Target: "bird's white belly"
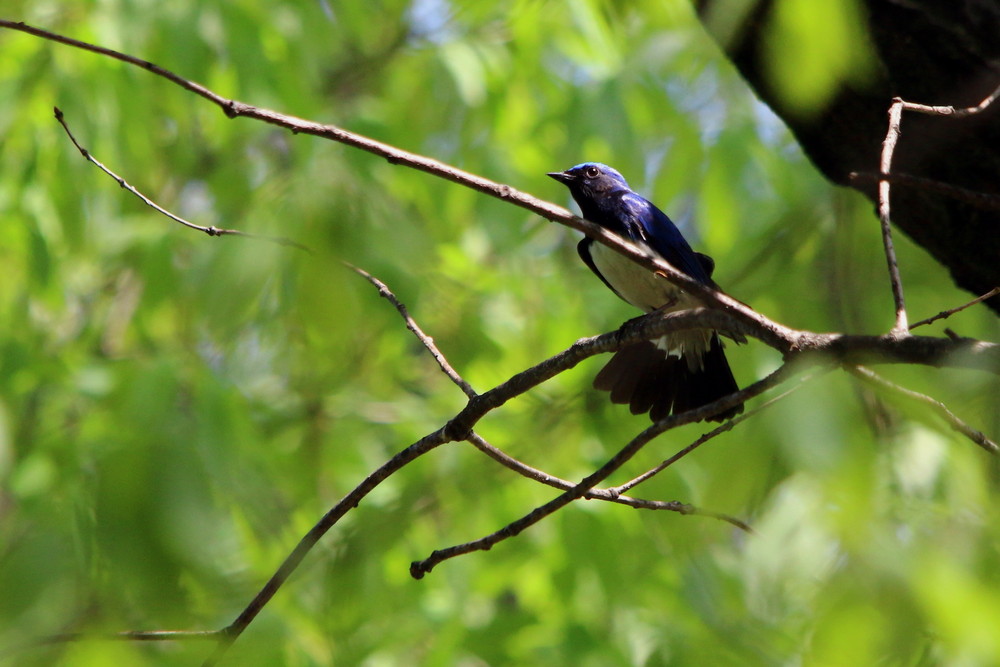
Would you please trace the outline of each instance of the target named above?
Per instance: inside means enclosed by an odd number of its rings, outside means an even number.
[[[599,272],[625,301],[647,313],[662,307],[665,313],[696,307],[701,304],[666,280],[607,247],[595,242],[590,245],[590,256]],[[710,346],[710,330],[690,330],[670,334],[655,341],[656,345],[669,355],[686,358],[692,371],[702,367],[702,355]],[[636,244],[648,252],[644,244]]]
[[[625,301],[645,312],[649,312],[685,295],[678,288],[667,281],[604,245],[595,242],[590,245],[590,256],[600,273]],[[668,308],[665,310],[677,310],[692,307],[693,303],[678,303],[676,308]],[[643,244],[637,244],[644,250],[649,251]]]

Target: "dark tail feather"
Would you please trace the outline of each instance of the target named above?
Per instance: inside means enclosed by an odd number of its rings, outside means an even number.
[[[691,372],[685,359],[668,356],[650,340],[624,348],[615,354],[595,378],[593,386],[597,389],[610,392],[612,403],[629,404],[632,414],[650,413],[651,420],[658,421],[667,416],[705,405],[738,390],[736,383],[717,335],[712,334],[709,350],[703,355],[703,370]],[[723,421],[744,412],[741,404],[708,418],[709,421]]]

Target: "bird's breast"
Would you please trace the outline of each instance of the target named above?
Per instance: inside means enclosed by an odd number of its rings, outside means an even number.
[[[677,298],[685,296],[680,290],[665,279],[644,268],[604,245],[592,241],[589,248],[591,258],[595,266],[604,278],[624,300],[645,312],[650,312],[673,300],[678,300],[677,307],[668,310],[676,310],[692,307],[691,298]],[[651,251],[645,244],[637,243],[638,246],[647,252]]]

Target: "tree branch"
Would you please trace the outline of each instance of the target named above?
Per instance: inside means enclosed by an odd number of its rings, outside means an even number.
[[[307,134],[331,140],[360,149],[385,159],[390,163],[422,171],[510,203],[581,232],[651,270],[662,274],[665,278],[701,300],[705,305],[719,308],[731,313],[742,322],[760,327],[762,332],[778,325],[736,300],[695,280],[662,260],[649,255],[634,245],[607,231],[602,227],[574,215],[566,209],[512,188],[424,156],[406,151],[332,125],[326,125],[226,98],[201,85],[142,59],[60,35],[19,22],[0,19],[0,26],[28,33],[46,39],[107,56],[152,72],[216,104],[229,118],[246,117],[288,129],[294,133]]]
[[[214,665],[256,617],[295,570],[320,539],[349,511],[358,506],[362,499],[392,474],[420,456],[443,444],[450,442],[443,429],[438,429],[398,453],[370,474],[357,486],[332,507],[300,540],[275,573],[233,622],[223,630],[219,643],[211,656],[205,661],[204,665]]]
[[[991,454],[997,454],[1000,450],[998,444],[979,431],[972,428],[954,414],[942,403],[926,395],[902,387],[883,378],[872,371],[862,366],[846,368],[852,375],[868,384],[904,397],[928,406],[943,419],[954,429]]]
[[[1000,210],[1000,195],[993,194],[972,190],[936,180],[905,173],[887,174],[878,174],[874,172],[851,172],[848,176],[852,182],[857,183],[861,181],[887,181],[893,185],[900,185],[927,191],[932,191],[972,205],[980,209],[995,210]]]
[[[258,235],[234,229],[227,229],[210,226],[201,226],[187,220],[162,207],[131,185],[123,178],[95,158],[91,152],[79,143],[68,126],[63,113],[58,107],[54,107],[54,114],[56,119],[62,126],[69,138],[84,158],[113,178],[121,187],[134,195],[148,206],[172,220],[192,229],[203,232],[210,236],[216,237],[227,235],[258,239],[311,252],[306,246],[282,237],[273,237]]]
[[[788,396],[819,375],[821,372],[815,372],[800,379],[797,385],[770,399],[743,414],[729,420],[705,434],[701,436],[689,445],[651,469],[636,477],[620,485],[609,489],[613,493],[623,493],[650,479],[675,463],[708,441],[727,431],[732,430],[733,427]]]
[[[999,294],[1000,294],[1000,287],[996,287],[988,292],[960,306],[948,310],[942,311],[931,317],[921,320],[910,327],[911,330],[917,327],[929,324],[940,319],[944,319],[949,317],[954,314]]]
[[[476,540],[435,551],[426,559],[411,563],[410,572],[414,578],[421,579],[438,564],[446,560],[475,551],[487,551],[501,541],[514,537],[571,502],[582,497],[592,488],[612,474],[629,460],[644,446],[655,437],[666,431],[688,423],[701,420],[731,405],[742,402],[747,398],[758,395],[781,382],[792,372],[789,364],[785,364],[767,377],[728,397],[704,406],[665,418],[649,427],[634,438],[606,463],[564,493],[497,531]]]
[[[442,369],[470,399],[478,394],[464,381],[434,344],[433,339],[424,332],[410,315],[406,307],[387,285],[364,270],[344,262],[347,266],[362,276],[378,289],[380,295],[391,303],[403,318],[408,329],[423,343]],[[687,515],[702,515],[726,521],[748,532],[752,532],[747,524],[731,516],[701,510],[691,505],[675,501],[654,501],[623,496],[620,489],[605,490],[601,489],[592,489],[584,495],[584,499],[599,499],[643,509],[668,510]],[[485,454],[502,465],[527,478],[563,490],[572,488],[574,484],[527,465],[488,443],[484,438],[472,431],[466,440]],[[720,427],[713,431],[713,436],[729,429]],[[736,421],[727,422],[728,426],[743,420],[745,416]]]
[[[705,516],[725,521],[747,532],[753,532],[748,524],[731,516],[700,509],[688,504],[677,501],[657,501],[630,497],[619,492],[617,488],[591,488],[581,498],[601,500],[626,505],[637,509],[664,510],[677,512],[683,515],[694,515]],[[574,483],[549,474],[517,460],[490,444],[474,431],[467,440],[482,452],[502,465],[525,477],[558,489],[567,490],[574,488]]]
[[[437,347],[433,339],[424,332],[410,315],[406,307],[384,283],[366,271],[349,263],[345,262],[346,266],[362,276],[378,289],[379,295],[391,303],[403,318],[407,328],[414,334],[430,353],[444,373],[470,398],[475,397],[477,394],[470,384],[463,379]]]
[[[900,135],[903,111],[956,118],[963,118],[980,113],[989,107],[1000,95],[1000,85],[994,91],[975,106],[957,109],[952,106],[932,106],[908,102],[899,97],[894,98],[888,113],[889,121],[880,160],[880,177],[878,183],[878,214],[881,226],[884,249],[889,270],[896,313],[896,321],[891,333],[901,335],[909,332],[901,279],[892,239],[890,207],[890,180],[887,175],[892,174],[892,164],[894,152]]]
[[[890,207],[890,185],[888,180],[881,179],[878,184],[878,215],[880,222],[883,244],[887,262],[895,308],[895,323],[891,332],[897,335],[904,335],[909,332],[901,279],[892,238]],[[892,157],[899,137],[902,109],[902,100],[896,97],[889,109],[889,124],[881,155],[880,172],[886,174],[891,172]]]

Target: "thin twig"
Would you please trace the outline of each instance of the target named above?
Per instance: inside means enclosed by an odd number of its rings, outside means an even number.
[[[926,105],[904,101],[903,103],[906,110],[929,115],[948,116],[954,118],[962,118],[980,113],[985,110],[995,102],[1000,96],[1000,85],[993,92],[976,105],[969,107],[961,108],[957,108],[953,106],[944,106]]]
[[[883,178],[878,183],[878,213],[881,227],[883,244],[889,272],[895,308],[895,323],[891,333],[898,335],[908,334],[907,318],[900,274],[892,237],[890,207],[890,182]],[[899,137],[903,101],[898,98],[893,101],[889,111],[889,127],[883,145],[880,166],[881,173],[886,174],[891,172],[892,157]]]
[[[819,371],[811,373],[799,379],[795,386],[768,400],[743,414],[725,422],[711,431],[701,436],[693,442],[653,468],[625,483],[615,487],[611,487],[609,490],[616,493],[624,493],[658,474],[692,452],[706,442],[731,429],[738,424],[788,396],[819,375],[829,371],[829,367]]]
[[[366,271],[345,261],[346,266],[362,276],[378,289],[379,295],[390,302],[404,319],[407,329],[411,331],[431,354],[443,372],[470,398],[478,395],[475,391],[450,364],[447,359],[440,351],[431,337],[424,332],[410,315],[407,308],[384,283]]]
[[[581,497],[627,462],[646,444],[661,433],[685,424],[700,420],[717,413],[723,408],[720,404],[722,401],[674,415],[652,425],[635,437],[607,462],[564,493],[497,531],[476,540],[434,551],[427,559],[411,563],[410,574],[418,580],[431,571],[438,564],[448,559],[476,551],[488,550],[501,541],[511,538],[573,501]],[[784,380],[793,371],[787,362],[767,377],[732,395],[731,398],[740,397],[739,402],[750,396],[756,396]]]
[[[932,191],[972,205],[978,208],[990,210],[1000,210],[1000,195],[971,190],[936,180],[905,173],[888,174],[884,173],[880,174],[872,172],[849,172],[848,177],[853,181],[872,181],[887,180],[890,184],[916,188],[926,191]]]
[[[727,522],[747,532],[754,532],[746,523],[732,516],[700,509],[692,505],[678,501],[658,501],[631,497],[620,493],[616,489],[592,488],[583,495],[583,499],[601,500],[620,504],[639,509],[662,510],[677,512],[683,515],[696,515],[714,518]],[[575,484],[530,466],[510,456],[492,445],[473,431],[467,439],[475,447],[502,465],[527,478],[558,489],[567,490],[572,489]]]
[[[991,454],[997,454],[1000,450],[997,443],[978,430],[972,428],[954,414],[941,402],[921,393],[902,387],[883,378],[869,369],[862,366],[856,366],[846,368],[854,376],[870,384],[887,390],[912,400],[925,404],[934,410],[954,429]]]
[[[944,319],[954,314],[970,307],[994,296],[1000,294],[1000,287],[996,287],[988,292],[960,306],[944,311],[911,325],[910,329],[929,324],[940,319]]]
[[[225,628],[215,651],[203,664],[207,666],[214,665],[219,660],[287,580],[319,540],[345,515],[359,504],[364,497],[391,475],[412,461],[435,448],[451,441],[442,428],[424,437],[398,453],[370,474],[357,486],[332,507],[304,536],[270,579],[234,621]]]
[[[952,106],[932,106],[909,102],[898,97],[894,98],[888,112],[889,120],[880,160],[880,175],[878,185],[878,211],[886,257],[889,271],[896,314],[895,323],[891,333],[902,336],[909,332],[902,284],[892,238],[890,202],[890,181],[888,175],[892,174],[892,165],[893,155],[901,133],[902,114],[904,110],[923,114],[961,118],[977,114],[988,108],[1000,95],[1000,85],[992,93],[975,106],[957,109]]]
[[[33,649],[59,644],[87,640],[124,641],[174,641],[197,640],[219,640],[226,631],[222,630],[203,631],[199,630],[190,631],[184,630],[155,630],[153,631],[127,631],[111,633],[66,632],[39,638],[20,645],[6,648],[0,653],[0,660],[4,660]]]
[[[262,240],[311,252],[306,246],[283,237],[273,237],[254,234],[234,229],[226,229],[213,226],[202,226],[191,222],[165,209],[139,191],[120,176],[94,157],[92,153],[79,143],[68,126],[63,113],[58,107],[54,107],[55,118],[59,122],[74,145],[83,157],[110,176],[124,189],[131,193],[148,206],[167,217],[189,228],[206,233],[209,236],[238,236]]]

